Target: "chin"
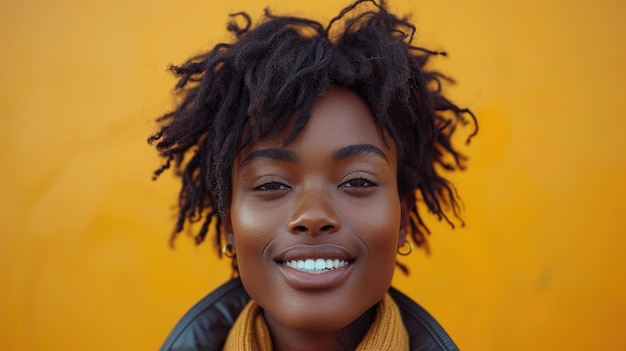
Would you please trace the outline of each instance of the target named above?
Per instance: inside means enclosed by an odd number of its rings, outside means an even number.
[[[299,313],[290,314],[278,320],[279,323],[288,328],[293,330],[297,330],[305,332],[317,332],[322,333],[335,332],[341,330],[349,325],[361,315],[349,316],[340,310],[329,313],[320,313],[319,310],[314,313],[308,311]]]
[[[338,331],[346,327],[356,320],[380,300],[375,298],[373,303],[368,303],[364,301],[359,301],[360,303],[351,305],[349,301],[357,302],[352,299],[337,299],[338,295],[334,295],[334,298],[330,296],[318,296],[305,299],[296,299],[290,304],[288,299],[276,309],[265,309],[266,320],[269,313],[274,320],[289,329],[310,332],[331,332]]]

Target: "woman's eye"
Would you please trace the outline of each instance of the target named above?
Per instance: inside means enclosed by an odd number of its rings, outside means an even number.
[[[263,184],[254,188],[254,190],[263,191],[271,191],[286,190],[290,188],[286,185],[278,182],[270,182]]]
[[[348,188],[364,188],[376,186],[377,184],[373,181],[367,179],[361,178],[355,178],[357,179],[352,179],[345,182],[340,186],[342,186]]]

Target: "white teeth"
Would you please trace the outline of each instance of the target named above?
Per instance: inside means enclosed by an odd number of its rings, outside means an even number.
[[[295,269],[299,271],[310,273],[317,274],[325,272],[345,266],[348,262],[344,260],[338,259],[325,259],[320,258],[316,259],[296,260],[284,261],[283,260],[283,264],[291,268]]]

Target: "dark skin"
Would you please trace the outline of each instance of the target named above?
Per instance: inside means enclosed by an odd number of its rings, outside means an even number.
[[[277,134],[249,144],[240,151],[233,164],[231,206],[224,218],[224,227],[227,239],[236,249],[240,275],[247,292],[264,309],[264,316],[271,333],[274,350],[354,350],[375,318],[375,307],[389,288],[395,267],[397,248],[404,243],[411,205],[410,197],[400,197],[397,184],[397,150],[391,138],[383,139],[370,109],[358,95],[347,89],[332,86],[326,95],[317,99],[308,123],[295,140],[286,146],[282,144],[291,129],[289,124]]]

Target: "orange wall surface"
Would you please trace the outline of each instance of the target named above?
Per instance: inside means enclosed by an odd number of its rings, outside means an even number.
[[[245,9],[256,19],[267,4],[278,13],[313,16],[325,22],[347,3],[336,1],[152,0],[148,1],[4,0],[0,6],[0,350],[156,350],[178,318],[198,299],[229,277],[228,261],[219,262],[210,244],[195,247],[190,238],[181,237],[172,251],[166,242],[172,226],[177,183],[169,172],[155,183],[149,179],[161,162],[144,140],[157,129],[152,120],[172,107],[173,78],[165,71],[168,64],[178,63],[228,37],[225,32],[228,13]],[[466,227],[454,230],[432,220],[431,256],[419,250],[403,261],[411,266],[411,277],[396,276],[394,284],[418,301],[439,319],[463,350],[577,350],[626,349],[626,232],[624,218],[626,191],[626,45],[626,2],[614,0],[547,1],[451,0],[391,1],[391,8],[399,13],[412,13],[418,28],[417,43],[435,50],[445,49],[450,56],[436,59],[436,67],[458,79],[450,93],[458,103],[471,107],[480,119],[480,134],[466,150],[471,157],[468,171],[453,176],[464,201]]]

